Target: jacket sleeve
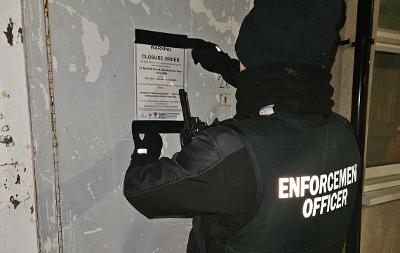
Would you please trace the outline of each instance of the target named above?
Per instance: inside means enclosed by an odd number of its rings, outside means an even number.
[[[252,209],[255,193],[255,182],[253,170],[246,150],[234,132],[222,126],[216,126],[208,129],[196,136],[191,144],[184,146],[182,150],[174,155],[172,159],[165,158],[149,163],[135,166],[133,160],[125,176],[124,187],[124,194],[131,205],[148,218],[175,217],[192,217],[197,215],[218,214],[238,214],[247,212]]]

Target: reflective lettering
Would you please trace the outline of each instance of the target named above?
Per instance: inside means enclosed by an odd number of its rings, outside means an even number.
[[[318,176],[312,176],[310,182],[310,192],[312,196],[313,194],[313,196],[318,194],[319,188],[319,180]]]
[[[329,195],[326,195],[322,197],[321,200],[321,205],[320,214],[323,214],[324,212],[324,208],[327,207],[328,207],[329,201],[328,204],[326,202],[327,200],[328,202],[330,198]],[[328,208],[327,208],[328,210],[330,209]]]
[[[313,175],[307,176],[299,176],[278,178],[278,197],[281,199],[298,198],[302,198],[305,196],[302,208],[302,213],[305,218],[308,218],[334,211],[347,205],[347,200],[349,193],[347,186],[357,181],[357,163],[352,166],[349,166],[340,170],[333,171],[328,174]]]
[[[303,208],[303,215],[305,218],[309,218],[311,216],[313,209],[313,201],[311,199],[307,199],[304,203]]]
[[[353,166],[352,173],[353,182],[356,182],[357,180],[357,164],[356,164]]]
[[[320,208],[321,197],[317,197],[314,199],[313,212],[312,216],[315,216],[316,214],[317,209]]]
[[[309,184],[308,184],[310,180],[310,177],[308,176],[304,176],[306,177],[301,177],[301,197],[305,196],[305,190],[308,189],[309,189]]]
[[[328,175],[325,174],[321,175],[320,186],[319,194],[326,193],[327,189],[326,185],[327,183],[327,176]]]
[[[348,190],[346,189],[343,190],[342,202],[342,206],[346,206],[347,204],[347,202]]]
[[[328,183],[327,188],[328,186],[328,191],[332,191],[333,189],[333,181],[332,183],[333,179],[333,173],[330,173],[328,176]]]
[[[334,192],[331,196],[331,207],[330,205],[331,210],[335,210],[336,208],[336,202],[335,202],[337,198],[337,194],[335,193]]]
[[[287,184],[288,184],[289,180],[288,178],[279,178],[279,198],[288,198],[289,194],[287,192],[289,188]]]
[[[347,176],[348,184],[354,183],[352,182],[352,178],[351,167],[347,167],[346,171],[347,169]]]
[[[339,171],[335,171],[334,174],[334,190],[338,189],[339,187],[339,176],[338,178],[339,174]]]
[[[340,170],[340,175],[339,173],[340,180],[340,184],[339,188],[343,187],[347,185],[346,178],[346,169],[342,169],[344,170]]]
[[[337,196],[337,200],[336,209],[341,208],[341,203],[342,205],[341,201],[342,195],[342,191],[338,191]]]
[[[300,197],[300,178],[298,177],[295,178],[291,177],[290,180],[290,184],[289,197],[292,198],[294,192],[295,197]]]

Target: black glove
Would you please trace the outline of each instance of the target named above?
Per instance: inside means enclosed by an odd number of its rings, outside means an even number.
[[[145,132],[143,140],[140,138],[139,133],[133,126],[132,129],[132,133],[135,147],[133,152],[131,156],[131,161],[134,165],[138,165],[158,160],[160,156],[162,147],[162,140],[160,134],[152,128]]]
[[[224,53],[216,44],[202,40],[198,40],[196,46],[192,50],[192,57],[195,64],[199,63],[206,70],[215,73],[221,74],[224,80],[228,83],[234,85],[233,83],[234,75],[240,72],[240,61],[235,59],[231,59],[228,54]]]

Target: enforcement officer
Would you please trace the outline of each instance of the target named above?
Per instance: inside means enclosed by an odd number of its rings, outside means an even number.
[[[345,5],[344,0],[254,0],[254,7],[243,21],[235,47],[239,60],[232,59],[213,44],[206,42],[192,50],[193,60],[207,70],[220,74],[227,82],[236,87],[237,113],[234,118],[212,125],[195,136],[191,144],[185,146],[170,159],[164,157],[159,159],[162,142],[158,133],[147,133],[142,140],[134,133],[136,147],[132,155],[132,162],[125,176],[124,189],[125,197],[137,210],[150,219],[170,217],[193,217],[193,227],[190,233],[187,252],[192,253],[241,252],[252,253],[269,252],[340,253],[343,246],[354,206],[356,190],[359,179],[360,160],[358,148],[349,121],[331,111],[333,105],[330,69],[333,63],[339,38],[339,29],[343,26]],[[144,148],[148,150],[147,154],[138,151]]]

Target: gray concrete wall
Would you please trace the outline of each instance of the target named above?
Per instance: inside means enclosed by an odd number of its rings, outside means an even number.
[[[187,238],[191,223],[189,219],[147,220],[127,203],[122,194],[122,183],[124,174],[129,162],[133,144],[131,140],[130,127],[134,114],[134,56],[133,45],[135,28],[149,29],[198,37],[220,44],[222,49],[234,56],[234,44],[240,24],[252,5],[252,1],[218,0],[166,0],[110,0],[106,1],[80,0],[60,0],[44,1],[35,0],[24,2],[25,23],[28,30],[26,37],[27,43],[28,75],[30,83],[33,134],[36,150],[35,162],[38,193],[39,225],[41,248],[42,252],[131,252],[139,253],[154,252],[185,252]],[[216,117],[225,118],[234,114],[233,106],[219,107],[219,94],[234,94],[233,88],[220,87],[218,76],[205,72],[189,60],[188,67],[189,97],[193,114],[208,122]],[[164,155],[169,156],[179,149],[177,136],[164,136]],[[46,48],[46,5],[49,14],[50,42]]]

